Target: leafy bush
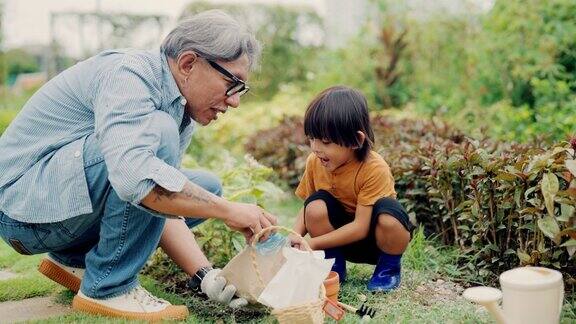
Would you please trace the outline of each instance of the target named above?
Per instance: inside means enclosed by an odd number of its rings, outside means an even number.
[[[490,132],[504,139],[514,138],[517,142],[529,140],[536,134],[547,133],[549,138],[554,141],[562,140],[572,131],[575,119],[573,112],[576,107],[576,25],[573,13],[576,9],[576,3],[571,0],[536,1],[512,0],[508,1],[496,1],[493,8],[484,15],[461,15],[454,17],[444,14],[425,20],[409,21],[410,30],[407,40],[412,72],[405,81],[420,111],[435,115],[442,113],[448,120],[462,112],[473,118],[469,124],[470,129],[486,122],[496,126]]]
[[[289,186],[293,187],[297,186],[300,177],[305,167],[307,155],[310,152],[304,131],[302,117],[295,116],[284,118],[278,127],[257,132],[251,138],[247,143],[245,147],[246,151],[252,154],[262,163],[274,169],[277,173],[280,179],[286,182]]]
[[[40,69],[40,62],[38,57],[36,57],[23,49],[18,48],[16,49],[12,49],[5,52],[0,52],[0,72],[4,72],[2,68],[4,66],[7,79],[8,80],[4,80],[4,74],[0,73],[0,84],[1,84],[7,81],[14,81],[14,80],[18,74],[25,73],[38,72]]]
[[[475,104],[468,104],[460,110],[455,112],[446,111],[438,115],[445,117],[468,133],[477,134],[479,130],[492,137],[508,141],[528,142],[537,139],[550,144],[561,139],[574,132],[576,121],[576,114],[571,113],[576,110],[576,99],[572,102],[560,107],[550,104],[538,107],[538,115],[534,117],[534,109],[526,105],[515,107],[507,100],[503,100],[488,107],[481,107]]]
[[[576,164],[574,148],[564,142],[545,149],[536,144],[524,145],[492,141],[486,138],[475,140],[439,121],[397,120],[378,115],[372,121],[376,137],[376,148],[391,166],[395,178],[398,195],[403,204],[425,229],[428,234],[436,233],[445,244],[456,244],[465,253],[466,267],[481,280],[491,279],[504,270],[519,264],[543,265],[563,270],[569,284],[576,284],[574,254],[576,247],[576,216],[574,212],[576,205]],[[293,185],[297,184],[304,167],[303,161],[308,153],[300,119],[293,117],[287,119],[277,128],[259,132],[253,136],[246,148],[255,158],[272,167]]]
[[[257,204],[265,208],[264,201],[270,201],[281,196],[284,193],[267,179],[272,175],[272,169],[263,166],[259,164],[247,155],[245,163],[240,164],[233,160],[229,162],[230,167],[220,173],[221,178],[224,185],[224,195],[226,199],[232,201]],[[207,223],[194,230],[198,243],[206,255],[216,266],[222,267],[245,246],[244,237],[238,232],[230,230],[223,222],[216,220],[208,220]]]
[[[243,102],[239,108],[232,108],[224,115],[219,116],[218,120],[207,127],[199,127],[192,140],[189,152],[195,159],[208,161],[218,160],[217,156],[222,148],[235,155],[243,156],[244,152],[243,147],[247,142],[252,134],[262,129],[268,128],[278,124],[283,119],[285,115],[302,115],[309,97],[300,93],[299,89],[291,86],[287,86],[277,93],[270,101],[264,102],[249,101],[245,103]],[[206,159],[206,155],[212,155],[209,151],[215,151],[215,156]]]

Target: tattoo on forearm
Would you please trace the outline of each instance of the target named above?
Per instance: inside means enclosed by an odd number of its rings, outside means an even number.
[[[198,202],[209,204],[215,204],[213,197],[203,189],[190,186],[185,186],[181,193],[187,197]]]
[[[164,188],[158,185],[156,185],[153,189],[153,190],[156,194],[156,196],[154,200],[156,202],[160,201],[164,197],[168,198],[169,200],[174,198],[173,197],[175,196],[176,192],[174,192],[167,190]]]
[[[184,188],[181,192],[173,192],[168,190],[158,185],[153,188],[153,190],[156,194],[154,201],[157,202],[161,201],[164,198],[171,200],[175,199],[177,194],[181,194],[188,198],[197,202],[209,204],[216,204],[212,196],[208,193],[202,189],[187,185]]]

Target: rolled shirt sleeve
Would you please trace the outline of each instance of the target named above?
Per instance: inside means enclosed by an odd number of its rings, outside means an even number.
[[[110,183],[121,199],[137,205],[151,191],[156,184],[170,191],[177,192],[182,190],[187,180],[186,176],[173,166],[160,159],[156,155],[160,145],[161,135],[152,124],[154,120],[154,113],[161,104],[156,98],[160,98],[161,86],[157,83],[152,70],[138,58],[132,56],[128,56],[101,74],[94,99],[95,132],[100,144],[109,175]],[[178,126],[174,123],[177,131]]]

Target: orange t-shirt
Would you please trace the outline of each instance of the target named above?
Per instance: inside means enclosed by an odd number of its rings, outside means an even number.
[[[396,197],[396,193],[394,187],[394,180],[389,167],[385,160],[375,151],[371,151],[368,155],[365,160],[361,162],[355,159],[339,167],[332,172],[327,171],[315,154],[310,154],[307,160],[304,174],[296,190],[295,194],[299,197],[304,200],[317,191],[322,189],[327,191],[342,203],[347,212],[354,213],[358,204],[365,206],[371,206],[379,199],[385,197]]]

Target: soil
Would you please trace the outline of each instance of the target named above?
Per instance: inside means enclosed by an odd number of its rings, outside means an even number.
[[[423,305],[434,305],[434,304],[450,302],[460,299],[464,288],[456,283],[442,280],[443,279],[438,279],[434,281],[429,281],[422,284],[415,288],[416,298],[418,298]]]

